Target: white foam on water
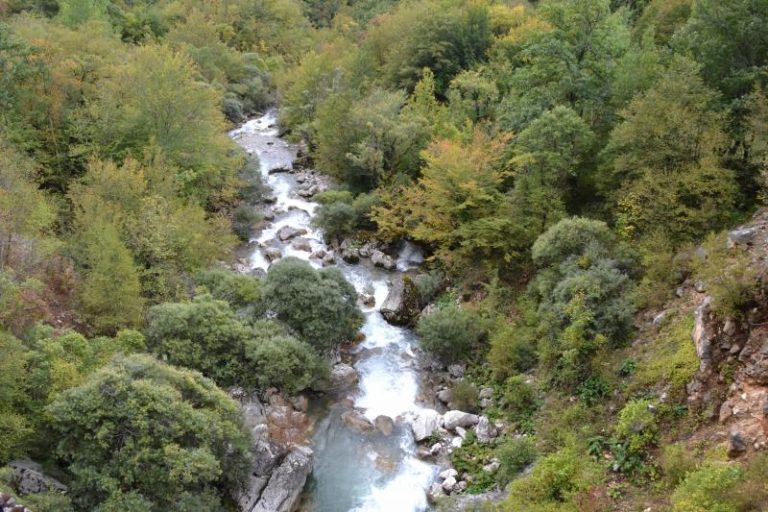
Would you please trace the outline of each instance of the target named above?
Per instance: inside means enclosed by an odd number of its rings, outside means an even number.
[[[372,420],[381,414],[395,419],[399,416],[407,417],[422,408],[417,404],[418,378],[412,367],[414,337],[410,330],[388,324],[378,311],[387,296],[394,275],[362,264],[353,266],[340,262],[339,267],[358,292],[373,293],[376,306],[364,308],[365,320],[362,330],[365,338],[358,348],[377,351],[358,361],[356,365],[360,378],[354,406],[364,409],[365,416]],[[344,464],[368,462],[358,471],[356,484],[351,484],[332,473],[325,477],[328,487],[318,493],[325,497],[326,503],[315,503],[320,512],[341,512],[336,489],[341,485],[348,494],[345,503],[355,503],[342,508],[362,512],[416,512],[428,509],[425,491],[435,476],[436,468],[415,457],[415,445],[408,429],[401,429],[398,437],[387,441],[390,450],[397,454],[397,466],[389,473],[377,467],[376,462],[381,455],[371,449],[370,441],[343,433],[348,442],[359,443],[353,451],[363,458],[356,461],[335,461],[339,457],[348,457],[352,445],[322,440],[317,443],[318,456],[329,458],[317,461],[317,469],[339,462]],[[270,187],[276,200],[272,206],[277,218],[252,241],[258,244],[249,259],[251,267],[267,270],[270,264],[263,252],[267,246],[277,247],[283,256],[295,256],[319,268],[322,264],[308,252],[292,248],[292,239],[284,242],[275,239],[279,230],[286,226],[308,230],[302,237],[308,239],[313,252],[322,249],[327,251],[321,232],[313,226],[311,221],[318,204],[295,194],[296,182],[290,173],[269,174],[269,170],[282,167],[291,168],[295,153],[294,148],[278,138],[279,131],[276,126],[276,112],[272,111],[259,118],[249,121],[229,134],[247,150],[258,155],[263,179]],[[417,246],[407,243],[396,261],[400,271],[414,268],[424,260]]]

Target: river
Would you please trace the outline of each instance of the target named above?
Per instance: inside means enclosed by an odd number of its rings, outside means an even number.
[[[306,509],[316,512],[416,512],[428,509],[425,491],[435,477],[438,468],[417,458],[415,444],[405,419],[422,408],[417,402],[419,382],[413,348],[417,341],[412,330],[388,324],[379,312],[396,272],[402,272],[418,264],[420,259],[412,246],[406,246],[397,261],[397,271],[389,272],[375,267],[366,259],[355,265],[347,264],[337,257],[336,265],[359,292],[373,293],[375,306],[362,309],[365,319],[362,329],[365,339],[357,348],[355,367],[360,377],[358,386],[345,395],[372,421],[381,414],[396,420],[395,432],[389,437],[378,433],[362,434],[347,427],[341,420],[341,413],[346,409],[341,403],[333,402],[323,407],[312,438],[312,447],[315,452],[315,468],[306,490]],[[280,138],[275,110],[249,121],[229,135],[247,151],[258,156],[264,181],[270,186],[275,197],[273,208],[276,217],[258,234],[249,257],[250,268],[267,270],[269,263],[262,247],[268,243],[280,250],[282,256],[293,256],[307,261],[317,268],[323,266],[320,259],[310,257],[310,252],[292,247],[291,242],[274,244],[273,239],[284,225],[304,230],[313,254],[320,250],[327,251],[322,234],[310,224],[318,204],[295,194],[301,186],[293,173],[269,173],[272,169],[292,168],[297,152],[297,147]]]

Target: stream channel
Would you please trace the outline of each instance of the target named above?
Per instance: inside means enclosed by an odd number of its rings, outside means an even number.
[[[420,254],[407,244],[397,259],[397,269],[389,271],[374,267],[368,258],[352,266],[336,256],[336,264],[346,278],[359,291],[375,296],[375,306],[362,308],[365,320],[362,330],[365,338],[354,350],[358,352],[354,365],[359,375],[359,383],[344,395],[372,421],[381,414],[395,419],[395,430],[389,437],[379,433],[360,433],[346,426],[340,416],[346,409],[340,401],[331,402],[320,411],[314,430],[311,445],[315,453],[314,470],[305,490],[305,509],[315,512],[416,512],[428,509],[425,491],[435,477],[438,467],[416,458],[416,448],[410,429],[404,420],[422,408],[417,403],[419,380],[413,349],[417,341],[411,329],[389,325],[378,312],[397,273],[406,271],[420,264]],[[323,242],[322,233],[312,225],[311,221],[318,204],[296,194],[300,186],[293,173],[269,171],[283,168],[292,169],[298,148],[279,137],[276,112],[272,110],[261,117],[248,121],[229,135],[248,152],[258,156],[261,172],[275,199],[273,206],[275,217],[252,241],[253,251],[249,253],[250,269],[267,269],[270,263],[263,250],[266,243],[279,249],[282,256],[295,256],[320,269],[323,260],[309,255],[322,251],[331,251]],[[277,233],[285,226],[304,230],[312,252],[295,249],[290,241],[274,243]]]

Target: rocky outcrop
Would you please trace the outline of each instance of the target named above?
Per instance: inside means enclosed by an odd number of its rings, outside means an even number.
[[[47,492],[54,492],[67,493],[67,487],[57,480],[45,475],[41,465],[30,460],[18,460],[7,464],[12,470],[12,485],[20,493],[24,495],[29,494],[37,494]]]
[[[0,493],[0,512],[31,512],[29,509],[20,504],[18,504],[15,498],[9,494],[5,493]]]
[[[411,325],[417,318],[421,310],[420,296],[417,287],[411,278],[407,276],[401,276],[396,279],[380,309],[382,316],[390,323],[396,325]]]
[[[273,472],[254,507],[249,510],[244,508],[244,512],[293,512],[297,507],[300,495],[313,468],[314,455],[311,448],[300,446],[292,449],[283,459]]]
[[[246,396],[235,390],[233,394],[240,399],[245,426],[251,432],[253,461],[246,488],[238,498],[239,509],[243,512],[292,512],[296,507],[307,478],[311,472],[313,463],[313,455],[311,449],[293,444],[298,440],[305,439],[308,426],[306,415],[300,410],[305,408],[303,401],[297,400],[292,404],[280,395],[273,392],[269,397],[270,404],[265,406],[254,396]]]
[[[386,436],[390,436],[393,432],[395,427],[394,422],[389,416],[379,415],[374,419],[374,425],[379,432]]]

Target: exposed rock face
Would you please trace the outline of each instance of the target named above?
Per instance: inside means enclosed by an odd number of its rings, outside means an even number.
[[[382,316],[390,323],[396,325],[410,325],[415,321],[421,310],[420,298],[417,287],[408,276],[403,276],[396,279],[380,309]]]
[[[241,512],[290,512],[294,510],[307,478],[312,469],[313,457],[310,448],[293,446],[293,442],[304,438],[308,427],[308,422],[304,413],[299,410],[305,406],[301,400],[292,406],[280,395],[271,395],[269,406],[264,407],[256,397],[240,397],[245,425],[251,433],[253,440],[253,461],[246,489],[238,498],[238,504]]]
[[[477,424],[479,420],[478,416],[465,412],[456,410],[452,410],[445,413],[442,418],[444,428],[448,430],[454,430],[458,427],[467,428],[471,427]]]
[[[371,261],[375,266],[383,268],[387,270],[394,270],[396,266],[396,263],[394,259],[383,252],[379,250],[374,250],[371,255]]]
[[[6,493],[0,493],[0,512],[32,512],[22,505],[17,503],[14,497]]]
[[[313,468],[313,451],[307,447],[300,446],[292,449],[273,472],[260,497],[253,508],[249,510],[245,509],[244,512],[293,512],[296,508],[299,498],[307,479]]]
[[[68,487],[56,480],[45,475],[42,470],[42,466],[30,460],[20,460],[9,463],[13,471],[13,483],[15,488],[22,494],[36,494],[51,491],[66,493]]]
[[[695,312],[695,318],[692,336],[701,365],[701,371],[705,372],[708,371],[712,363],[712,330],[708,327],[712,320],[711,307],[711,298],[707,297],[697,308]]]
[[[331,384],[334,389],[343,389],[354,385],[358,380],[358,373],[353,367],[344,363],[338,363],[331,368]]]
[[[440,414],[436,411],[431,409],[421,409],[409,422],[409,424],[413,433],[414,437],[417,442],[421,441],[427,438],[440,428],[442,419]]]

